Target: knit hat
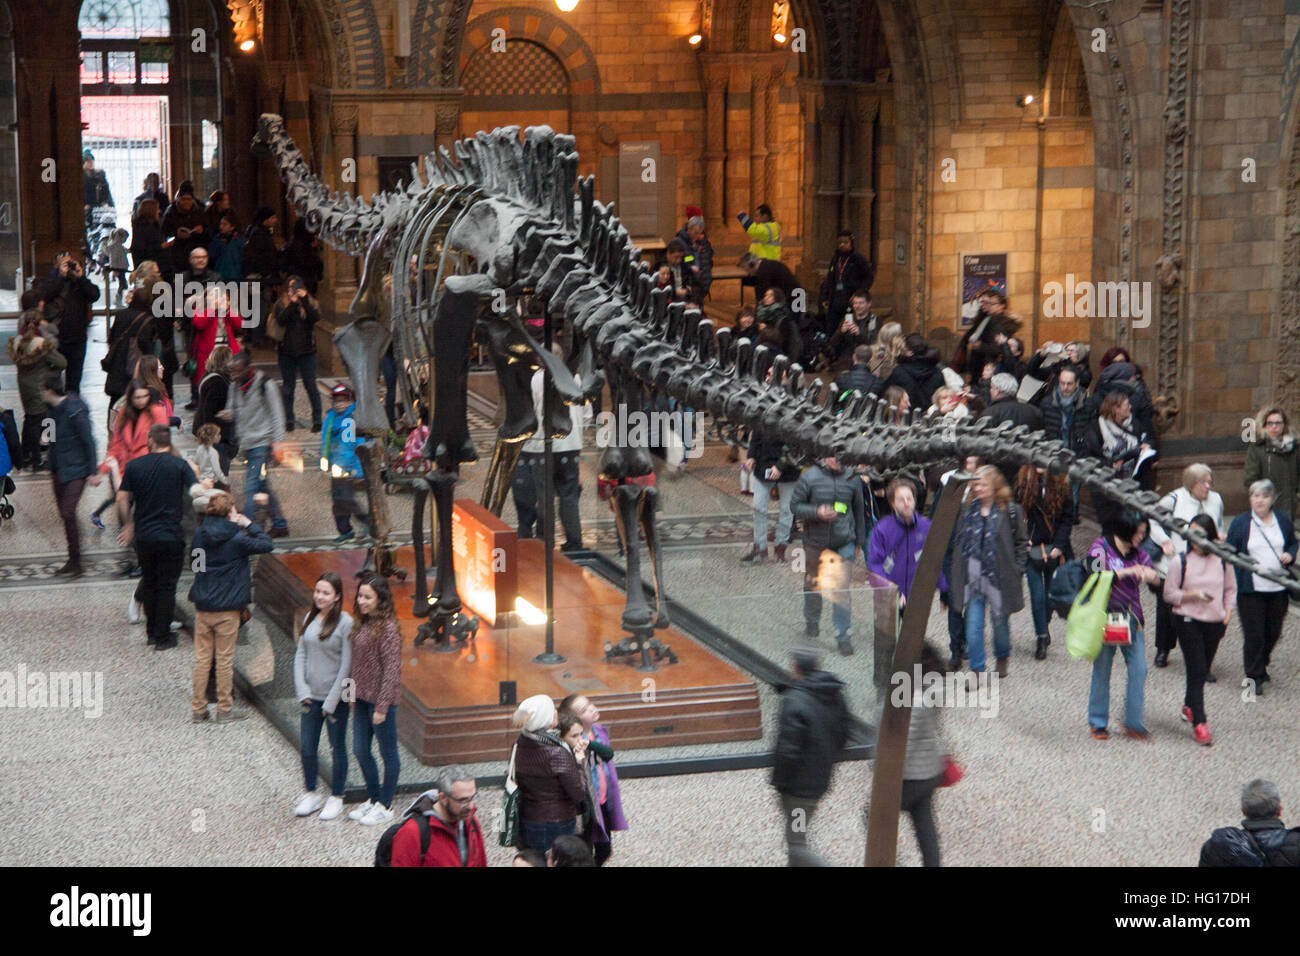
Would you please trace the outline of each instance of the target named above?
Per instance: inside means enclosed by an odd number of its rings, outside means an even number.
[[[343,382],[339,382],[332,387],[331,392],[331,398],[347,397],[349,398],[354,396],[354,392],[350,386]]]
[[[540,694],[527,698],[520,703],[512,718],[514,725],[522,727],[525,731],[536,732],[544,731],[550,728],[556,717],[556,709],[553,701],[548,695]]]
[[[685,208],[686,219],[698,216],[702,218],[703,214],[701,207],[691,205]]]
[[[93,153],[89,148],[83,149],[82,158],[83,162],[86,161],[93,161],[95,158]]]

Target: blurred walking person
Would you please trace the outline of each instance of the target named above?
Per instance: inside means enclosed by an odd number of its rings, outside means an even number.
[[[1036,637],[1035,660],[1045,660],[1050,640],[1049,626],[1051,613],[1047,600],[1055,570],[1073,557],[1070,534],[1075,522],[1075,512],[1068,477],[1049,473],[1045,468],[1026,465],[1020,468],[1016,481],[1015,496],[1026,517],[1029,547],[1025,573]]]

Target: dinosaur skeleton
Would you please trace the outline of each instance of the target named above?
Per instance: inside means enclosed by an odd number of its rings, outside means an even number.
[[[574,138],[543,127],[505,127],[454,143],[455,163],[445,147],[425,158],[423,181],[415,165],[407,189],[362,200],[334,196],[308,169],[277,115],[263,114],[255,144],[275,156],[290,200],[327,245],[366,258],[360,288],[351,306],[353,322],[334,337],[358,392],[357,429],[374,437],[388,429],[375,393],[379,357],[393,338],[406,407],[431,427],[425,453],[433,466],[416,499],[417,615],[430,617],[420,632],[441,642],[468,632],[451,567],[451,495],[461,464],[476,460],[466,417],[468,359],[473,336],[490,346],[506,407],[482,500],[499,514],[521,442],[538,429],[529,384],[534,369],[545,366],[552,389],[550,436],[563,437],[571,426],[565,408],[600,390],[602,368],[617,403],[640,411],[650,387],[692,408],[705,409],[725,428],[758,427],[780,438],[796,462],[834,456],[843,464],[881,472],[921,468],[973,456],[1015,466],[1030,464],[1061,473],[1236,565],[1300,592],[1300,584],[1287,574],[1267,571],[1225,543],[1212,540],[1159,504],[1160,496],[1026,427],[905,415],[872,396],[856,398],[843,410],[818,378],[807,382],[800,366],[745,338],[733,343],[731,334],[656,288],[621,222],[594,197],[592,176],[578,178]],[[639,649],[646,666],[653,630],[667,626],[655,516],[658,491],[644,482],[653,470],[647,448],[614,444],[603,450],[601,476],[618,481],[612,502],[627,561],[627,598],[622,624],[633,636],[622,649]],[[568,365],[536,345],[520,323],[520,299],[534,295],[569,332]],[[431,593],[424,588],[423,508],[426,489],[435,501],[436,579]],[[652,606],[643,589],[636,526],[645,536],[656,589]],[[363,459],[372,498],[382,497],[377,441]],[[392,569],[386,526],[368,562],[383,573]],[[384,329],[381,275],[399,263],[387,305],[390,327]],[[582,371],[580,388],[569,368]]]

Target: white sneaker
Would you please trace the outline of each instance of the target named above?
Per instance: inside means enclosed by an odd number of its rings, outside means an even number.
[[[319,815],[319,819],[325,821],[333,820],[341,815],[344,807],[343,801],[341,797],[331,795],[325,802],[324,808]]]
[[[320,810],[325,804],[326,800],[313,790],[304,794],[296,804],[294,812],[297,817],[306,817]]]
[[[171,632],[176,632],[182,629],[183,625],[183,622],[174,620],[170,623],[169,628]]]
[[[368,814],[375,804],[368,799],[351,811],[348,815],[349,820],[359,821]]]
[[[384,807],[381,803],[373,803],[371,809],[358,821],[363,825],[367,826],[384,825],[391,823],[394,818],[394,813],[392,809]]]
[[[141,619],[141,606],[133,594],[130,599],[128,605],[128,620],[130,624],[138,624]]]

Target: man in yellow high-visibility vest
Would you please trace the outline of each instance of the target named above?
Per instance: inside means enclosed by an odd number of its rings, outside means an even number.
[[[763,204],[756,207],[756,218],[752,218],[744,211],[737,214],[737,218],[745,229],[751,240],[749,251],[760,258],[779,260],[781,256],[781,229],[779,224],[774,218],[769,206]]]

